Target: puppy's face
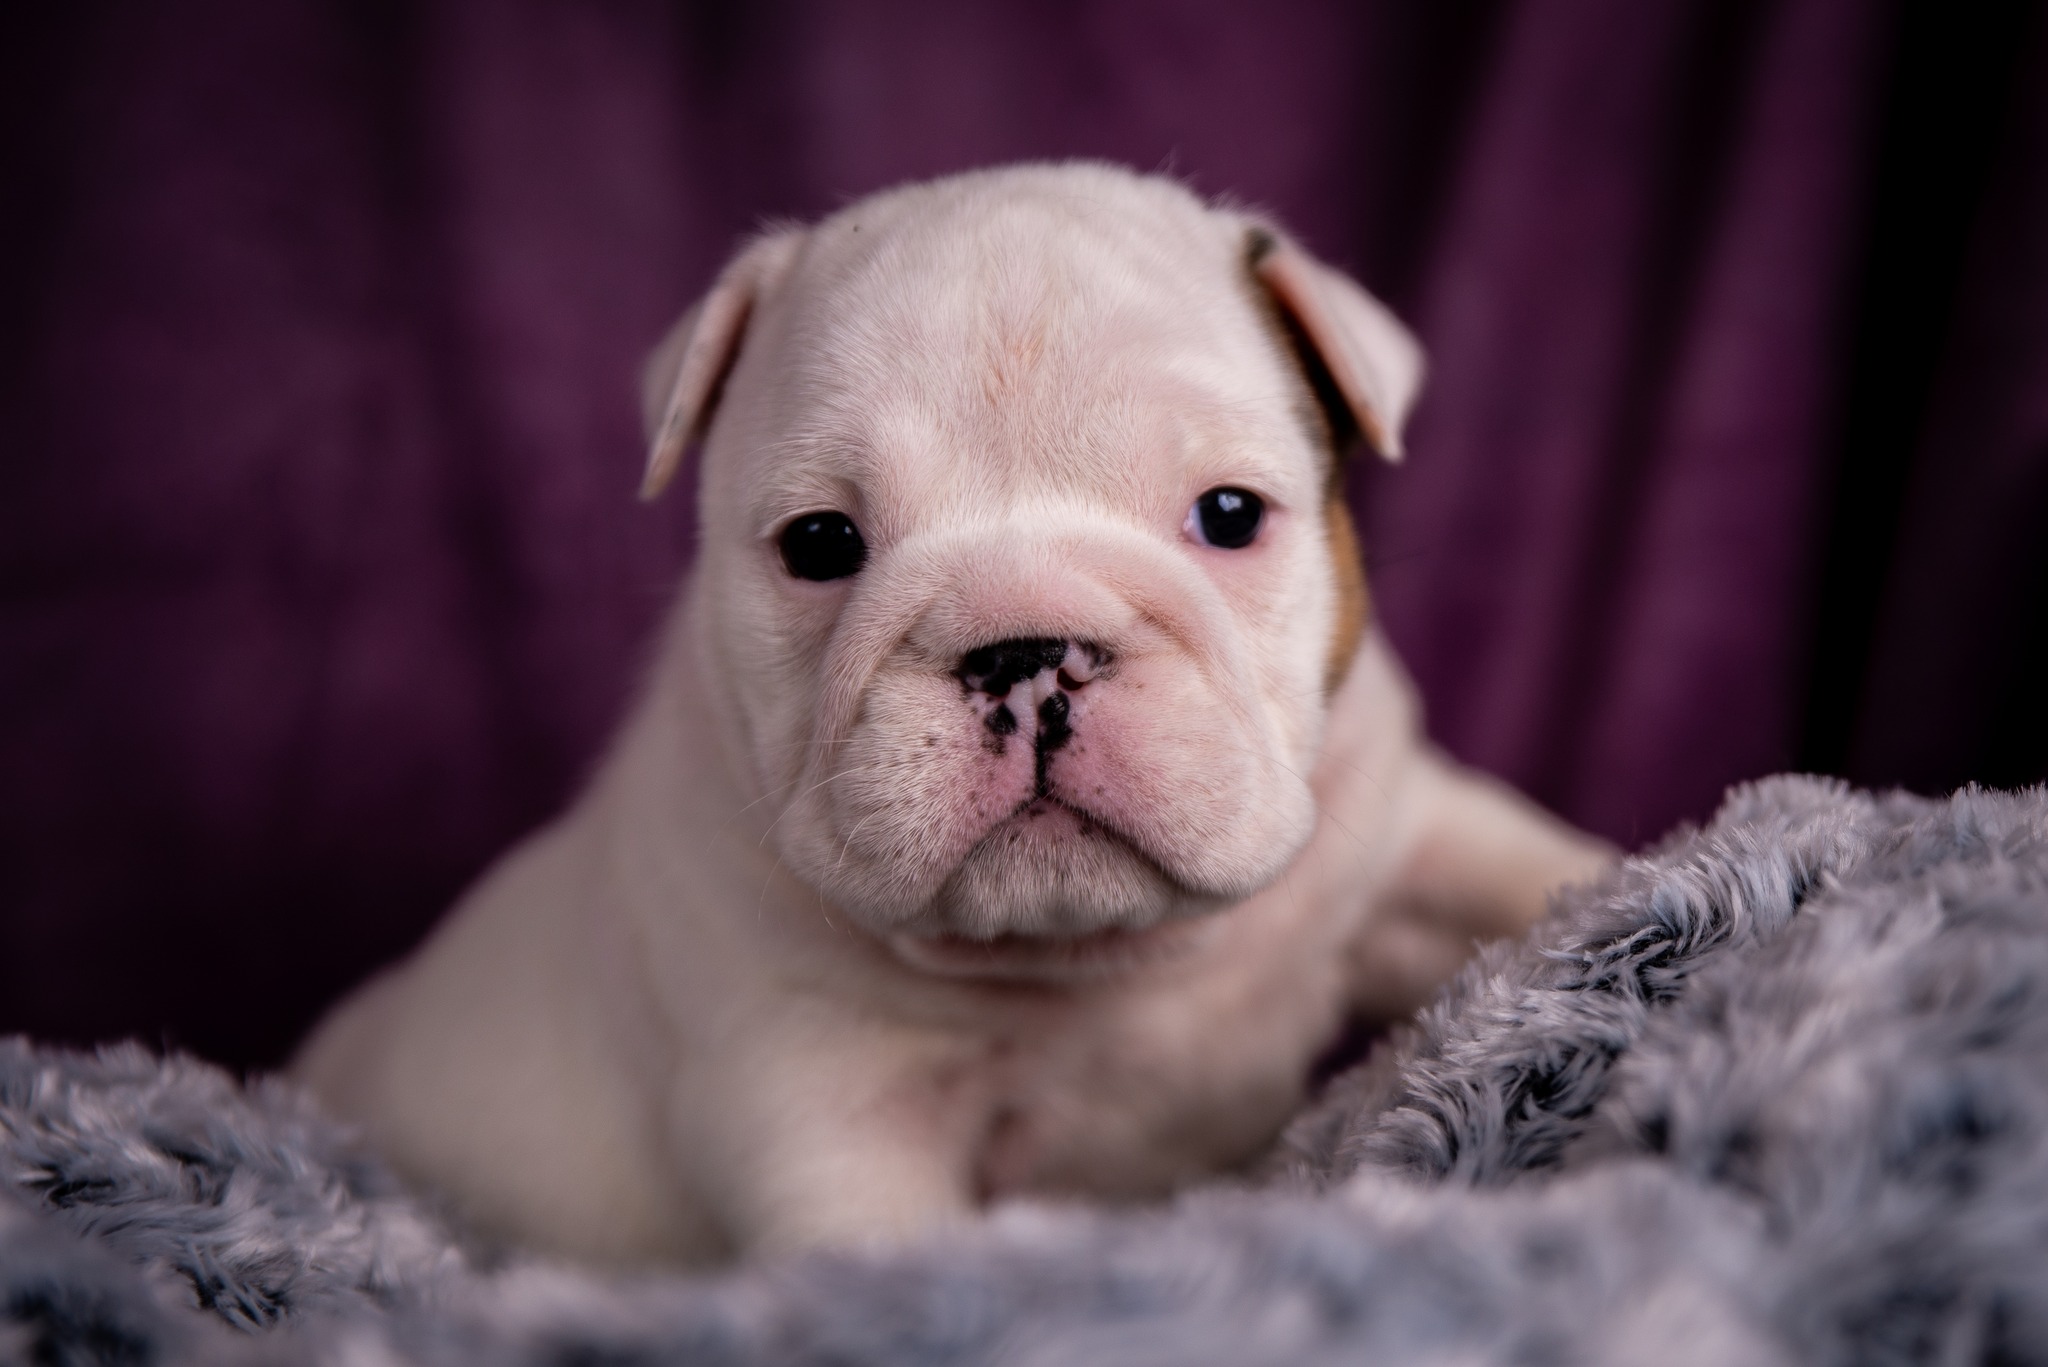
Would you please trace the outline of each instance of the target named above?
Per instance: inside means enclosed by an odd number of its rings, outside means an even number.
[[[1134,931],[1241,899],[1276,877],[1309,836],[1316,814],[1309,786],[1329,691],[1355,640],[1362,603],[1346,582],[1356,561],[1335,492],[1331,431],[1254,256],[1265,237],[1164,182],[1072,167],[1030,168],[915,187],[857,205],[814,229],[758,243],[723,286],[744,296],[702,469],[703,553],[694,595],[702,658],[755,797],[778,812],[770,836],[788,867],[875,933],[937,943]],[[714,292],[688,330],[701,334],[719,299]]]

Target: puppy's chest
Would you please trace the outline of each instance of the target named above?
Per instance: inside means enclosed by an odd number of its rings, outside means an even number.
[[[1049,1024],[1042,1022],[993,1038],[986,1052],[984,1085],[963,1090],[979,1113],[972,1171],[977,1192],[985,1201],[1035,1193],[1134,1199],[1155,1197],[1258,1156],[1302,1103],[1312,1062],[1341,1026],[1342,1002],[1334,978],[1312,973],[1289,991],[1263,990],[1171,994]]]

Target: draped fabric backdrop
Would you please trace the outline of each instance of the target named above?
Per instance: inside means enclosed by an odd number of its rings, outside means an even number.
[[[796,0],[197,0],[143,7],[80,1],[0,18],[0,1027],[83,1041],[133,1032],[244,1065],[273,1062],[334,993],[409,945],[490,856],[566,801],[618,715],[692,544],[690,496],[637,505],[636,362],[746,231],[899,181],[1021,157],[1097,156],[1164,170],[1270,209],[1413,320],[1434,360],[1405,467],[1355,473],[1376,606],[1426,694],[1435,736],[1574,819],[1627,843],[1708,811],[1727,782],[1798,765],[1924,788],[2039,780],[2048,766],[2048,39],[2030,7],[1826,0],[1140,0],[1121,3]]]

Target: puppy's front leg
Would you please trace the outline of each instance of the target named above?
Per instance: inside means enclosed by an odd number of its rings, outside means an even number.
[[[896,1243],[965,1218],[974,1211],[972,1173],[979,1107],[928,1060],[879,1046],[864,1053],[856,1048],[814,1049],[793,1056],[772,1050],[748,1051],[759,1069],[727,1089],[690,1079],[675,1095],[670,1122],[686,1168],[701,1174],[702,1198],[740,1256],[774,1255],[819,1248]]]
[[[1399,880],[1405,894],[1437,909],[1446,924],[1471,934],[1494,936],[1519,934],[1542,917],[1550,895],[1564,884],[1591,879],[1618,856],[1615,848],[1567,824],[1497,779],[1453,764],[1431,748],[1420,754],[1409,788],[1421,820]]]
[[[1395,874],[1355,948],[1355,1000],[1365,1014],[1392,1019],[1418,1010],[1468,958],[1477,942],[1522,934],[1542,917],[1550,896],[1562,886],[1594,878],[1618,856],[1616,849],[1566,824],[1498,780],[1457,766],[1427,745],[1411,761],[1396,809],[1402,826]]]

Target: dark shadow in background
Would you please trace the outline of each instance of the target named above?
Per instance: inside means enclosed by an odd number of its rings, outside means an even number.
[[[1997,786],[2028,785],[2048,777],[2048,697],[2042,669],[2048,666],[2048,560],[2016,545],[2004,582],[1969,586],[1985,595],[1968,602],[1935,565],[1898,563],[1901,536],[1919,510],[1908,504],[1916,476],[1964,480],[1980,472],[1969,467],[1923,470],[1949,454],[1930,445],[1930,421],[1938,381],[1958,324],[1959,301],[1975,247],[1980,271],[1999,271],[1987,207],[2015,213],[2013,183],[2041,182],[2040,148],[2013,127],[2020,81],[2035,54],[2039,5],[2020,0],[1967,6],[1914,0],[1902,5],[1869,209],[1832,514],[1816,599],[1813,659],[1799,767],[1872,784],[1939,793],[1972,781]],[[1967,621],[1976,651],[1931,703],[1941,713],[1913,715],[1872,674],[1880,668],[1915,670],[1925,662],[1884,659],[1878,634],[1907,574],[1929,575],[1957,597],[1944,610]],[[2040,544],[2048,530],[2038,495],[2015,529],[1986,516],[1978,534]],[[1931,748],[1914,742],[1928,732],[1946,740]],[[1989,502],[1997,490],[1963,490]]]

